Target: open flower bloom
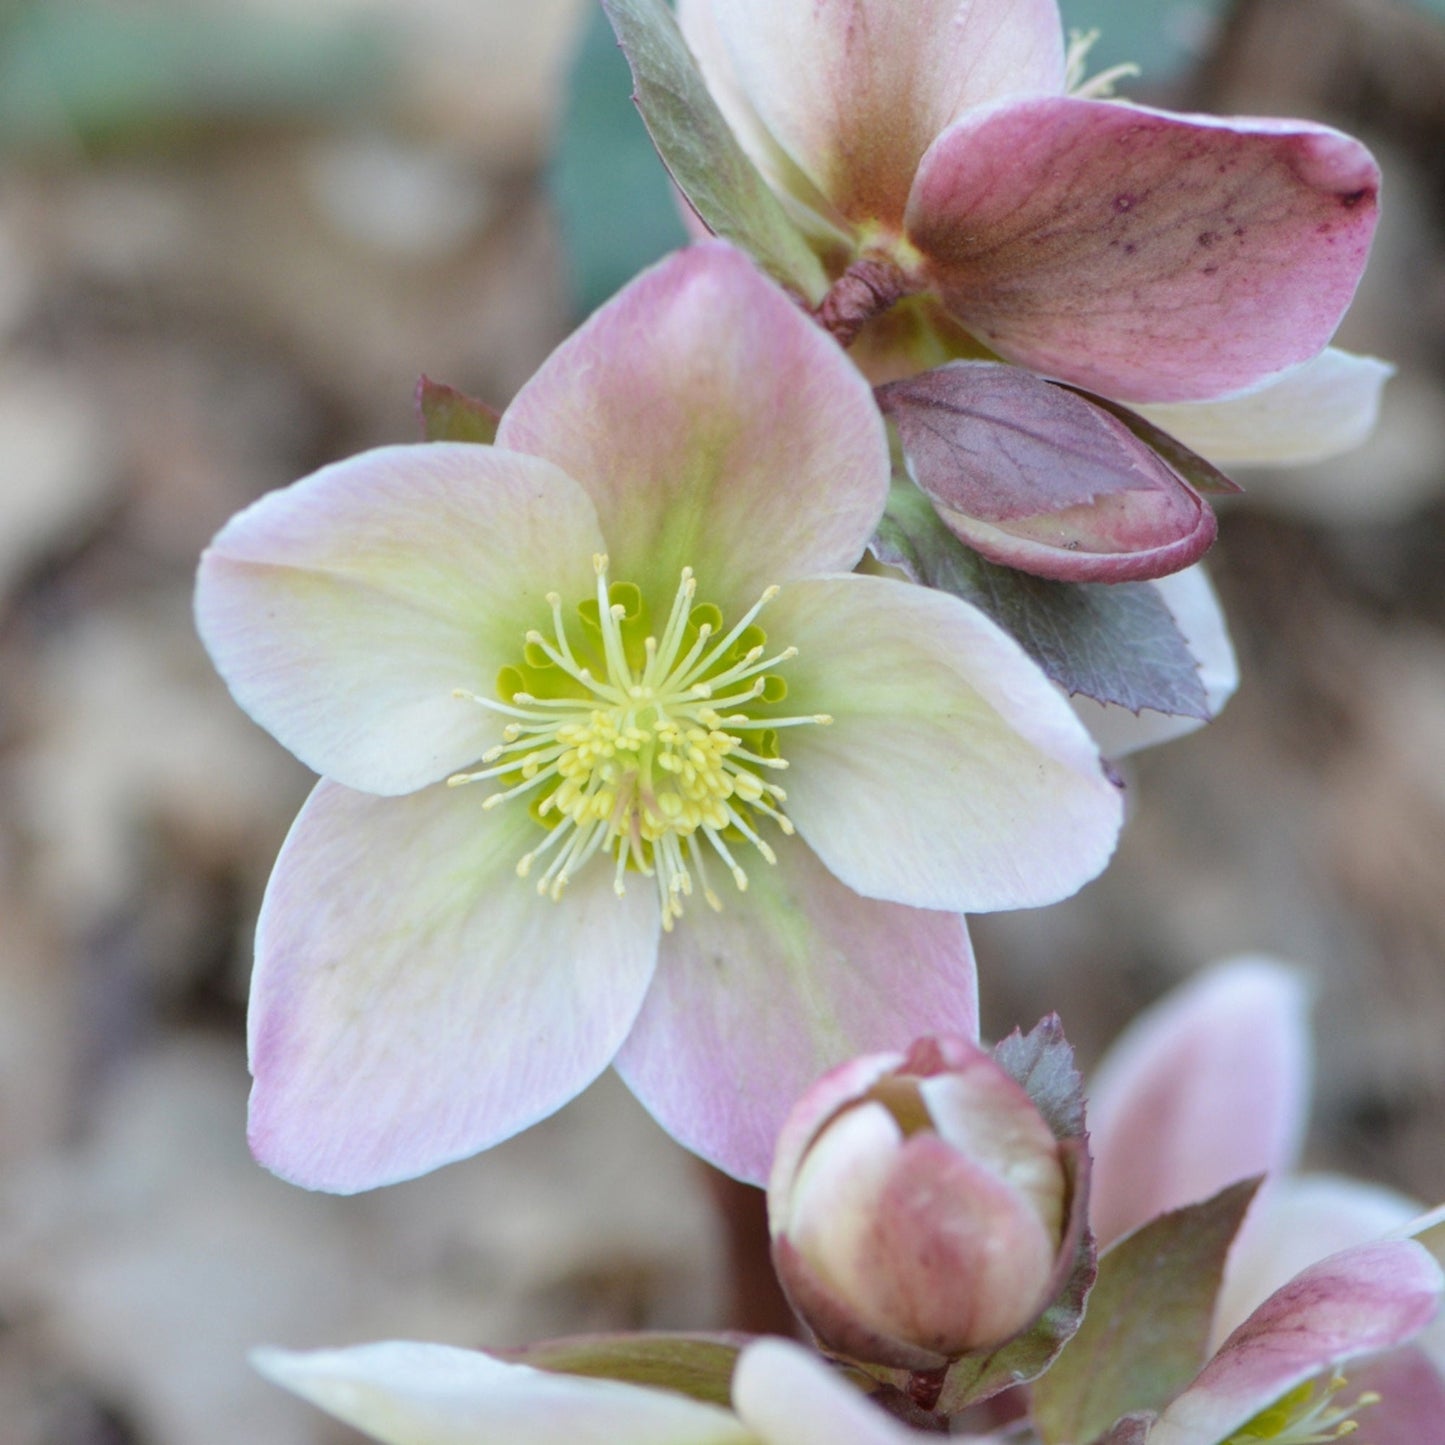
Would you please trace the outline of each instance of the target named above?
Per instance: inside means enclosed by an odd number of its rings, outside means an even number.
[[[1422,1436],[1399,1434],[1389,1418],[1391,1403],[1343,1372],[1350,1362],[1401,1349],[1437,1316],[1444,1279],[1429,1251],[1409,1240],[1393,1240],[1355,1246],[1309,1267],[1265,1300],[1230,1336],[1193,1382],[1166,1407],[1141,1438],[1149,1445],[1248,1445],[1262,1441],[1298,1445],[1341,1439],[1361,1427],[1373,1445],[1417,1445]]]
[[[649,1109],[682,1142],[743,1178],[764,1179],[786,1109],[821,1070],[857,1053],[897,1046],[930,1029],[976,1032],[974,970],[960,911],[1036,905],[1070,893],[1104,866],[1118,833],[1121,803],[1084,728],[1014,641],[957,598],[897,581],[849,574],[882,514],[889,477],[884,431],[866,384],[834,344],[738,252],[715,242],[676,255],[630,285],[552,356],[503,416],[497,447],[445,444],[387,448],[341,462],[255,503],[220,532],[201,564],[196,606],[202,638],[242,706],[323,777],[286,840],[261,910],[250,1015],[252,1148],[263,1163],[296,1182],[345,1192],[408,1177],[495,1143],[561,1106],[612,1061]]]
[[[871,293],[929,295],[910,320],[937,342],[958,327],[985,353],[1121,401],[1169,404],[1159,423],[1219,461],[1305,460],[1359,441],[1372,420],[1385,367],[1338,353],[1316,364],[1354,292],[1372,239],[1380,174],[1368,150],[1345,134],[1307,121],[1178,115],[1093,97],[1108,85],[1080,83],[1081,54],[1066,52],[1056,0],[826,0],[679,0],[679,20],[707,83],[738,138],[836,277],[855,267]]]
[[[743,1349],[733,1373],[730,1409],[669,1391],[608,1380],[552,1373],[439,1344],[387,1342],[339,1350],[296,1353],[272,1349],[255,1351],[253,1362],[263,1375],[387,1445],[666,1445],[905,1445],[922,1437],[882,1413],[806,1349],[781,1339],[762,1339]]]
[[[1215,965],[1136,1018],[1101,1063],[1090,1089],[1089,1113],[1094,1151],[1092,1214],[1100,1242],[1105,1245],[1161,1212],[1206,1198],[1236,1180],[1261,1173],[1266,1179],[1231,1250],[1215,1314],[1214,1339],[1228,1349],[1231,1336],[1242,1335],[1253,1313],[1325,1262],[1332,1268],[1366,1245],[1409,1231],[1420,1206],[1394,1191],[1352,1179],[1295,1173],[1307,1121],[1311,1048],[1307,990],[1296,969],[1253,956]],[[1397,1351],[1351,1375],[1353,1390],[1339,1395],[1347,1403],[1363,1392],[1382,1396],[1360,1420],[1376,1445],[1416,1445],[1419,1420],[1436,1419],[1445,1407],[1445,1342],[1437,1325],[1414,1348]],[[1317,1383],[1298,1388],[1297,1408],[1335,1409]],[[1166,1433],[1157,1439],[1214,1445],[1214,1436]],[[1331,1275],[1349,1293],[1350,1272]],[[1241,1438],[1293,1439],[1281,1429],[1277,1434]]]

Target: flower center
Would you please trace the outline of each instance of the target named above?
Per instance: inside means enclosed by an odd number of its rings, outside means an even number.
[[[731,850],[746,843],[772,864],[776,854],[758,830],[769,819],[788,835],[795,830],[781,809],[787,794],[771,777],[788,766],[778,750],[778,729],[831,721],[824,715],[790,717],[770,715],[787,694],[786,682],[771,670],[797,656],[795,647],[767,654],[766,635],[754,620],[779,589],[770,587],[729,631],[716,606],[695,603],[696,580],[685,567],[661,635],[650,632],[645,601],[636,586],[608,581],[608,558],[597,556],[595,596],[582,601],[570,636],[559,594],[548,594],[553,633],[527,632],[521,665],[501,670],[495,700],[462,691],[456,694],[509,718],[501,743],[484,754],[481,768],[448,777],[451,787],[492,779],[504,785],[482,804],[488,809],[525,794],[547,837],[516,864],[522,878],[546,858],[537,892],[558,900],[570,878],[599,851],[614,859],[614,890],[621,896],[629,870],[656,879],[664,928],[670,930],[695,886],[715,910],[722,906],[707,880],[706,853],[716,857],[745,891],[748,877]]]
[[[1362,1393],[1347,1406],[1335,1405],[1335,1397],[1347,1384],[1344,1376],[1336,1374],[1326,1381],[1308,1380],[1263,1411],[1228,1438],[1224,1445],[1254,1445],[1258,1442],[1269,1442],[1273,1445],[1326,1445],[1352,1435],[1359,1427],[1354,1415],[1361,1409],[1379,1402],[1380,1396],[1373,1392]]]

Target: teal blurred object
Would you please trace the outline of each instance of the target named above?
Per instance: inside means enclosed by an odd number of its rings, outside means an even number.
[[[1060,0],[1066,30],[1099,31],[1099,39],[1087,58],[1090,75],[1122,63],[1136,63],[1140,68],[1139,82],[1152,89],[1166,83],[1206,54],[1211,36],[1228,8],[1227,0]],[[1127,95],[1128,81],[1122,89]]]
[[[631,99],[631,72],[600,6],[591,7],[570,72],[566,103],[548,183],[563,239],[574,306],[580,315],[588,314],[650,263],[688,240],[667,176]]]
[[[221,125],[261,124],[354,112],[376,102],[389,75],[389,47],[380,31],[357,26],[242,12],[194,2],[126,6],[95,0],[15,0],[0,7],[0,146],[9,151],[85,152],[97,146],[147,143]]]

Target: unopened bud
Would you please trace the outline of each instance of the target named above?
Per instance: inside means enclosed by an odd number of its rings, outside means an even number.
[[[906,1054],[856,1060],[827,1075],[799,1102],[783,1131],[768,1193],[775,1266],[793,1304],[826,1347],[867,1362],[920,1370],[1001,1343],[1035,1320],[1051,1299],[1064,1231],[1068,1183],[1054,1134],[1026,1093],[988,1054],[962,1039],[927,1039]]]

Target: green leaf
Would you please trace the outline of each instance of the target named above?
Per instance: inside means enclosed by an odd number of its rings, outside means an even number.
[[[631,81],[627,62],[600,7],[589,11],[569,74],[558,139],[547,179],[568,265],[571,296],[579,312],[588,315],[649,264],[688,241],[676,197],[630,96]]]
[[[422,424],[424,439],[430,442],[446,441],[491,444],[495,442],[500,416],[494,409],[450,386],[434,382],[423,375],[417,386],[416,405]]]
[[[993,1052],[995,1060],[1009,1076],[1022,1086],[1058,1139],[1081,1139],[1085,1133],[1084,1080],[1074,1064],[1073,1050],[1065,1038],[1062,1023],[1056,1013],[1041,1020],[1027,1036],[1016,1030],[996,1046]]]
[[[1207,1359],[1214,1312],[1226,1256],[1260,1181],[1256,1178],[1232,1185],[1207,1201],[1165,1214],[1122,1240],[1103,1256],[1084,1323],[1047,1375],[1033,1387],[1033,1417],[1046,1445],[1091,1441],[1127,1414],[1161,1409],[1193,1379]]]
[[[749,1338],[741,1335],[640,1333],[582,1336],[547,1341],[510,1351],[492,1351],[502,1358],[555,1373],[614,1380],[676,1391],[700,1401],[726,1406],[730,1403],[731,1378],[738,1354]]]
[[[705,84],[665,0],[602,0],[602,4],[632,69],[635,101],[661,158],[681,191],[711,231],[745,250],[776,279],[815,305],[827,291],[828,281],[823,266],[754,165],[741,148]]]
[[[954,537],[940,521],[926,497],[906,478],[895,478],[884,518],[871,544],[878,560],[902,569],[917,582],[951,593],[974,605],[1011,634],[1052,680],[1069,692],[1138,711],[1147,708],[1168,714],[1208,719],[1210,714],[1197,663],[1159,591],[1151,583],[1067,583],[1033,577],[986,561]]]

